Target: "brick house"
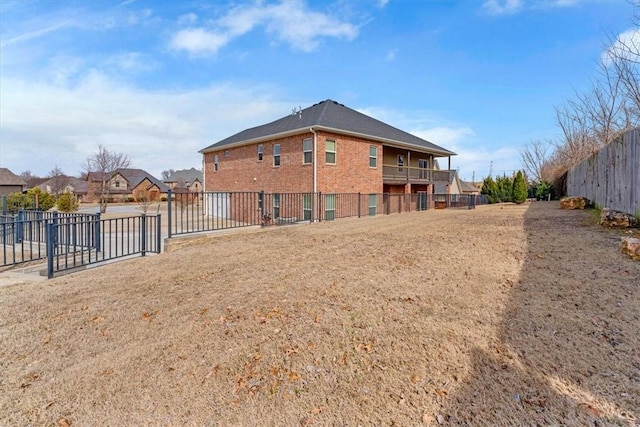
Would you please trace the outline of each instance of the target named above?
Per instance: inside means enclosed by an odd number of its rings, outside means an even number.
[[[126,168],[115,170],[108,179],[103,179],[103,175],[99,172],[89,172],[87,175],[88,186],[87,193],[87,201],[92,202],[97,202],[101,193],[101,189],[104,181],[108,189],[108,201],[113,202],[123,202],[136,199],[136,195],[141,192],[147,196],[152,200],[160,200],[161,196],[166,194],[169,189],[165,184],[142,169]]]
[[[209,191],[249,191],[315,193],[434,193],[435,184],[447,185],[451,182],[450,171],[437,169],[437,158],[447,158],[450,167],[450,159],[455,153],[330,100],[326,100],[273,122],[245,130],[202,149],[204,170],[204,190]]]
[[[203,173],[195,168],[174,171],[164,182],[168,187],[175,191],[185,190],[192,192],[200,192],[203,188]]]
[[[419,209],[427,208],[428,194],[434,194],[437,188],[446,193],[451,193],[454,171],[439,169],[437,158],[446,158],[450,169],[450,159],[455,153],[347,107],[332,100],[325,100],[310,107],[297,111],[276,121],[242,131],[202,149],[204,177],[204,190],[208,192],[263,192],[273,195],[273,200],[259,202],[260,206],[268,205],[273,208],[274,215],[282,215],[281,199],[292,193],[306,193],[301,201],[287,203],[292,216],[307,219],[318,217],[338,217],[337,209],[353,209],[356,204],[359,213],[362,205],[368,206],[371,215],[383,209],[387,212],[411,209],[410,204]],[[340,196],[344,199],[346,194],[354,194],[359,196],[356,202],[340,203]],[[220,205],[227,205],[229,200],[209,202],[213,211],[220,211]],[[395,202],[392,197],[401,195],[410,195]]]

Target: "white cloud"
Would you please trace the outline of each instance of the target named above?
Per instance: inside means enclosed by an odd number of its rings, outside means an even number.
[[[578,4],[580,0],[531,0],[527,1],[523,0],[485,0],[482,7],[488,13],[492,15],[511,15],[530,10],[544,10],[558,8],[571,7]]]
[[[268,5],[260,3],[249,6],[241,6],[233,8],[224,16],[214,23],[213,28],[193,28],[178,31],[171,40],[170,47],[180,50],[185,50],[193,54],[214,54],[232,39],[243,35],[262,25],[268,33],[275,35],[276,39],[290,45],[294,48],[306,52],[314,50],[323,38],[330,37],[351,40],[357,36],[358,26],[342,21],[337,17],[308,10],[302,1],[284,1],[278,4]]]
[[[520,11],[523,7],[523,0],[486,0],[483,5],[483,9],[490,14],[495,15],[503,15],[514,14]]]
[[[377,4],[379,8],[384,8],[389,2],[389,0],[378,0]]]
[[[36,30],[31,31],[17,36],[12,37],[6,40],[0,41],[0,47],[6,47],[17,43],[29,41],[38,38],[47,34],[64,28],[70,25],[69,21],[60,23]]]
[[[193,24],[198,20],[198,16],[194,13],[186,13],[188,14],[181,15],[178,19],[178,25],[189,25]]]
[[[185,50],[194,54],[204,54],[208,53],[215,54],[219,49],[227,44],[229,40],[229,37],[223,34],[219,34],[199,28],[189,28],[177,32],[171,41],[170,46],[172,49]]]
[[[628,59],[635,62],[640,62],[640,32],[637,28],[633,28],[619,34],[616,38],[615,42],[602,53],[601,58],[602,62],[606,65],[610,64],[612,59],[616,57],[620,57]]]
[[[183,91],[145,90],[128,86],[95,71],[86,75],[73,86],[56,85],[52,83],[28,81],[17,78],[2,78],[3,95],[0,99],[0,106],[3,112],[1,132],[0,165],[18,173],[28,169],[39,175],[46,175],[56,164],[69,174],[79,174],[86,159],[100,143],[112,150],[125,153],[132,158],[132,167],[140,167],[159,177],[162,170],[201,167],[201,157],[198,150],[246,128],[270,121],[287,114],[292,103],[274,101],[269,88],[259,87],[238,87],[223,84]]]

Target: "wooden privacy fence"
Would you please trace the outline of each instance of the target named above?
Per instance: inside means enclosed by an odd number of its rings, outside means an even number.
[[[600,207],[612,209],[636,215],[640,215],[640,128],[636,128],[624,134],[621,139],[613,142],[570,170],[567,176],[567,195],[572,196],[578,196],[585,197]]]

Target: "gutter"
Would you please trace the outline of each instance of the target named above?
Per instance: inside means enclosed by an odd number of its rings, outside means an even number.
[[[312,158],[313,164],[313,194],[317,193],[317,135],[316,131],[314,131],[313,127],[308,128],[313,135],[313,154]]]

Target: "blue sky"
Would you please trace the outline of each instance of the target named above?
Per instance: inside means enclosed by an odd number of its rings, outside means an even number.
[[[554,122],[554,110],[597,77],[597,64],[609,41],[630,31],[633,6],[625,1],[536,0],[422,1],[417,0],[295,1],[157,1],[147,0],[105,1],[3,0],[0,4],[0,165],[18,173],[27,170],[43,177],[57,165],[67,174],[78,175],[98,144],[129,155],[133,167],[140,167],[159,177],[162,170],[200,167],[202,160],[198,150],[246,128],[269,122],[325,99],[331,99],[456,152],[451,164],[467,179],[512,172],[520,168],[520,149],[531,140],[556,139],[560,134]]]

